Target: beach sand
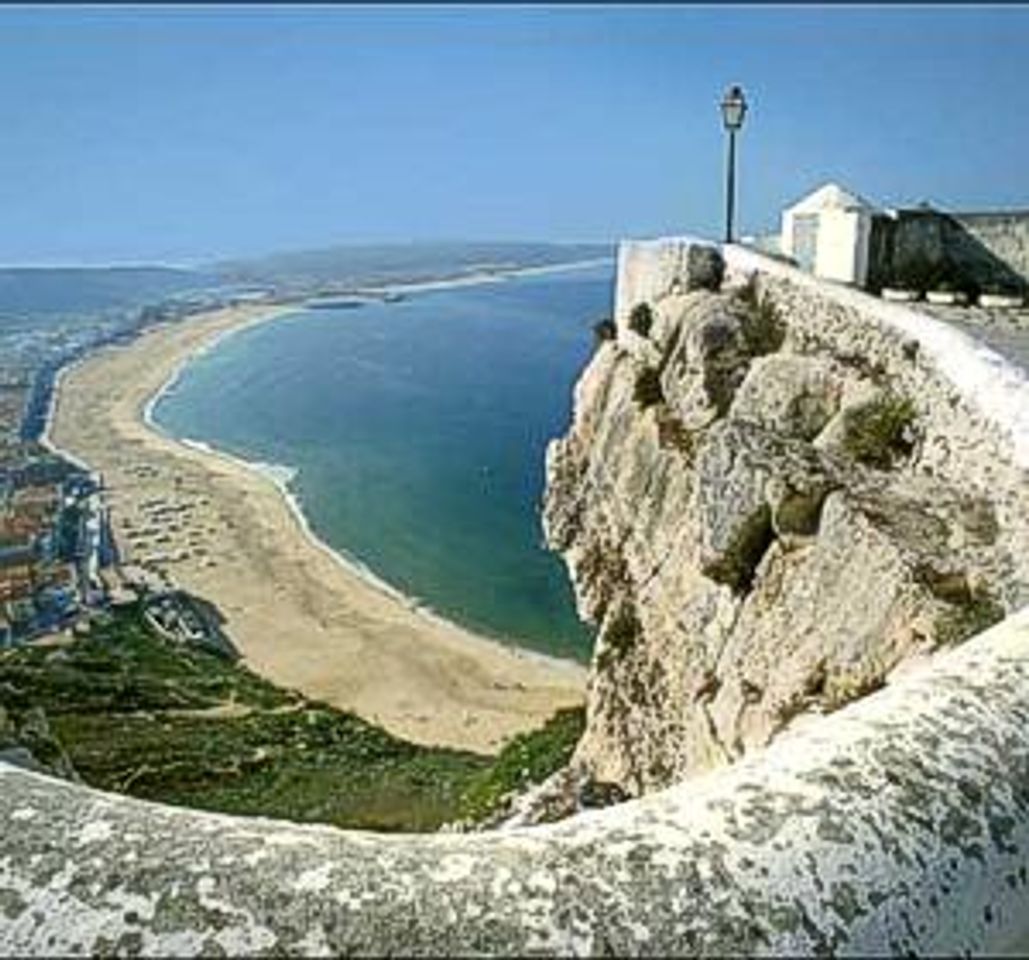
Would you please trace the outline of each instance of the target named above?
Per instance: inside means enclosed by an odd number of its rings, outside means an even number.
[[[515,733],[541,725],[556,709],[582,703],[587,671],[580,665],[507,647],[414,609],[408,602],[379,588],[309,536],[277,486],[275,471],[258,471],[226,456],[176,441],[146,424],[147,405],[190,358],[232,331],[296,308],[248,305],[200,315],[178,324],[154,327],[127,346],[104,348],[63,372],[56,393],[48,440],[101,472],[112,511],[112,525],[125,564],[149,560],[182,587],[215,603],[226,618],[226,630],[250,667],[272,681],[355,713],[415,742],[493,752]]]

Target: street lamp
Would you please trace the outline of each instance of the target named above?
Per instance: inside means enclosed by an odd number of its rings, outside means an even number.
[[[730,244],[733,240],[733,227],[735,196],[735,141],[736,133],[742,126],[747,107],[742,88],[733,84],[727,91],[720,105],[724,125],[729,134],[726,201],[727,205],[726,219],[725,242]]]

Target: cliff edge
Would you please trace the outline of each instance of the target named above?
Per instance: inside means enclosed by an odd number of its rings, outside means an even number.
[[[606,782],[637,795],[737,760],[806,715],[828,713],[884,685],[898,666],[955,645],[998,621],[1029,600],[1029,477],[1026,456],[1003,418],[960,380],[983,374],[1017,379],[1022,375],[942,324],[817,281],[748,251],[674,239],[621,245],[613,325],[599,326],[597,349],[576,387],[572,427],[548,449],[544,525],[548,543],[565,557],[581,616],[599,627],[589,686],[586,731],[568,770],[573,779]]]
[[[464,955],[852,955],[1026,954],[1029,943],[1029,607],[980,633],[977,626],[1025,602],[1029,379],[997,355],[943,324],[816,281],[735,247],[723,253],[672,239],[622,248],[617,315],[578,389],[574,430],[551,450],[547,529],[569,558],[582,608],[600,623],[586,735],[570,770],[646,792],[677,767],[686,781],[646,796],[543,826],[466,835],[390,836],[163,806],[44,776],[0,760],[0,910],[0,951],[13,955],[374,954]],[[835,706],[884,681],[886,688],[836,711]],[[16,735],[25,737],[25,718],[9,718]]]

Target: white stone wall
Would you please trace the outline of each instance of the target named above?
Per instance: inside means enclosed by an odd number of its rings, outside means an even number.
[[[868,244],[871,220],[867,213],[861,211],[841,210],[826,210],[819,215],[819,229],[814,272],[819,278],[861,286],[866,282],[868,262]]]
[[[0,950],[4,955],[129,954],[182,956],[203,953],[506,955],[747,955],[1024,953],[1029,947],[1029,723],[1029,614],[1014,617],[877,694],[785,737],[751,759],[662,793],[548,826],[484,835],[384,836],[176,809],[109,795],[0,764]]]
[[[903,350],[906,344],[917,344],[922,364],[911,361],[912,375],[931,373],[943,406],[962,405],[983,431],[980,441],[996,444],[996,456],[1029,471],[1029,373],[965,332],[901,304],[886,302],[860,291],[825,284],[798,270],[743,247],[731,246],[723,250],[729,271],[741,276],[755,275],[787,308],[791,324],[805,325],[808,333],[859,350],[872,362],[886,351]],[[991,464],[969,462],[966,466],[978,472],[989,471]],[[987,460],[984,450],[975,448],[971,459]],[[965,438],[975,444],[976,437]]]
[[[667,295],[684,289],[689,250],[691,246],[702,242],[693,237],[683,236],[620,244],[618,252],[617,269],[617,287],[619,294],[616,302],[614,319],[620,336],[627,327],[629,314],[635,305],[642,302],[651,303]]]
[[[913,399],[924,434],[918,456],[919,472],[952,478],[972,494],[979,493],[994,500],[1003,537],[1011,544],[1012,555],[1019,558],[1022,580],[1029,574],[1029,519],[1024,492],[1029,489],[1029,372],[962,330],[900,304],[885,302],[861,291],[820,281],[801,271],[744,248],[731,246],[724,251],[731,279],[755,276],[760,293],[768,295],[788,319],[792,335],[812,352],[846,353],[887,370],[899,391]],[[1029,599],[1021,596],[1006,598],[1018,606]]]
[[[829,184],[798,203],[785,209],[781,216],[781,251],[798,261],[804,269],[823,279],[863,286],[867,278],[873,209],[859,198]]]

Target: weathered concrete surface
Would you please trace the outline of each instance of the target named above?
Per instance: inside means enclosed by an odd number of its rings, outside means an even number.
[[[930,954],[1018,952],[1029,946],[1029,614],[1025,611],[881,692],[785,737],[754,758],[664,792],[550,826],[496,834],[387,837],[173,809],[100,792],[0,765],[0,952],[7,954],[407,954]]]
[[[977,305],[965,306],[947,306],[930,304],[925,301],[919,301],[912,304],[912,308],[961,329],[972,337],[985,343],[998,353],[1029,371],[1029,307],[1013,308],[985,308]]]

